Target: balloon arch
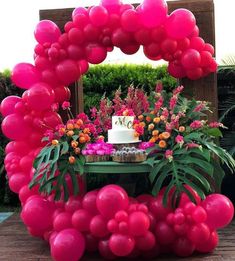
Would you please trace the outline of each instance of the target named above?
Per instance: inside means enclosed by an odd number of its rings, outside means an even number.
[[[41,149],[43,133],[49,128],[53,128],[62,122],[60,115],[55,111],[51,109],[53,103],[61,104],[70,99],[70,92],[67,86],[80,78],[82,74],[86,73],[90,64],[98,64],[105,60],[107,53],[112,51],[114,47],[120,48],[122,52],[129,55],[137,52],[142,45],[146,57],[155,61],[161,59],[168,61],[168,70],[171,75],[177,78],[187,77],[193,81],[216,71],[217,65],[213,58],[214,48],[199,37],[199,32],[194,15],[186,9],[178,9],[168,15],[167,3],[163,0],[145,0],[136,9],[131,5],[122,3],[117,0],[102,0],[100,5],[89,8],[78,7],[73,11],[72,20],[66,23],[63,35],[55,23],[46,19],[38,23],[35,30],[35,38],[38,43],[35,47],[34,52],[35,64],[20,63],[15,66],[12,73],[12,80],[19,88],[26,89],[22,97],[9,96],[1,103],[1,113],[5,117],[2,123],[2,130],[5,136],[12,140],[6,147],[5,165],[8,175],[10,189],[18,194],[23,207],[21,216],[31,235],[42,237],[50,242],[52,257],[58,261],[77,261],[82,255],[86,246],[86,250],[91,252],[98,249],[103,257],[110,259],[120,256],[137,256],[141,253],[145,257],[156,256],[162,249],[166,249],[171,245],[174,252],[182,257],[192,254],[196,246],[188,239],[179,235],[184,235],[186,227],[181,226],[182,220],[186,217],[179,211],[168,215],[170,211],[162,208],[161,203],[155,200],[150,207],[152,214],[144,204],[136,204],[129,214],[124,210],[129,203],[127,193],[117,186],[112,185],[102,188],[97,197],[97,191],[87,193],[83,198],[71,196],[66,203],[60,201],[54,202],[50,196],[39,195],[37,188],[30,190],[28,185],[33,176],[34,171],[32,167],[35,158]],[[206,214],[205,209],[210,207],[210,203],[215,201],[213,197],[208,197],[205,208],[188,205],[188,217],[195,221],[191,234],[193,242],[197,242],[197,250],[203,252],[209,252],[217,245],[218,237],[215,229],[211,234],[209,228],[202,223],[205,219]],[[211,229],[222,227],[228,223],[228,219],[218,221],[211,221]],[[168,224],[174,221],[178,231],[178,237],[175,242],[176,234]],[[153,216],[155,212],[161,213],[164,218],[157,221]],[[207,244],[201,245],[200,241],[201,236],[207,237]],[[155,236],[150,228],[156,225],[156,221],[157,244]],[[139,202],[146,202],[147,196],[139,197]],[[109,195],[112,208],[108,204],[105,193]],[[218,201],[218,209],[223,204]],[[116,233],[118,228],[124,233]],[[127,218],[129,222],[127,227]]]

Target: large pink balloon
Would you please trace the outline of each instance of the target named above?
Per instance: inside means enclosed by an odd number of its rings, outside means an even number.
[[[65,229],[57,234],[54,239],[54,240],[51,241],[51,254],[54,260],[57,261],[79,261],[82,256],[85,250],[85,241],[83,236],[81,233],[74,229]]]
[[[52,216],[54,211],[53,204],[42,198],[38,196],[33,196],[29,198],[28,199],[25,204],[21,213],[21,217],[26,225],[39,230],[46,230],[52,226]]]
[[[107,52],[105,48],[100,45],[96,44],[89,44],[88,46],[87,44],[86,51],[87,61],[92,64],[98,64],[104,61],[107,55]]]
[[[9,186],[12,191],[16,193],[19,193],[20,189],[27,184],[28,184],[29,180],[29,176],[25,175],[25,173],[19,173],[12,175],[9,180]]]
[[[85,194],[84,198],[83,196],[82,204],[83,208],[93,215],[97,215],[98,213],[97,207],[96,205],[96,201],[98,193],[98,190],[93,190],[95,191],[91,191]]]
[[[102,215],[107,218],[113,218],[117,211],[127,209],[128,205],[128,196],[124,189],[123,190],[120,186],[114,185],[107,185],[100,190],[97,196],[96,203],[98,209],[101,214]]]
[[[1,126],[3,134],[10,139],[15,140],[23,140],[27,138],[31,132],[32,130],[29,125],[25,123],[22,116],[15,114],[11,114],[4,118],[4,119]]]
[[[197,50],[193,49],[187,49],[183,54],[181,60],[182,65],[187,69],[193,69],[200,66],[201,61],[201,57],[199,52]]]
[[[55,97],[54,91],[53,90],[48,84],[41,82],[31,86],[33,87],[29,89],[28,93],[28,97],[27,102],[28,100],[28,105],[33,109],[38,111],[42,111],[46,109],[49,109],[54,101]]]
[[[47,43],[52,43],[57,42],[61,34],[59,27],[53,22],[49,20],[41,20],[37,25],[34,32],[35,39],[39,42],[37,43],[43,44],[49,42]]]
[[[209,226],[210,228],[215,229],[222,228],[229,224],[231,221],[234,215],[234,207],[232,203],[226,196],[219,194],[212,194],[208,196],[207,196],[205,200],[201,204],[204,209],[206,210],[207,214],[207,218],[206,222]]]
[[[109,246],[112,252],[117,256],[126,256],[130,254],[134,248],[135,244],[134,238],[128,235],[117,234],[113,234],[110,238],[109,242]]]
[[[90,9],[89,13],[89,17],[93,25],[98,27],[100,26],[104,26],[108,21],[109,15],[106,9],[102,6],[94,6]]]
[[[129,231],[131,235],[136,236],[144,236],[147,232],[150,226],[150,221],[147,215],[144,213],[140,211],[138,211],[131,213],[129,216]]]
[[[122,13],[121,20],[121,24],[123,29],[129,32],[134,32],[138,30],[140,26],[139,21],[139,14],[135,11],[137,10],[128,9]]]
[[[14,66],[13,71],[12,69],[11,79],[14,83],[16,85],[20,88],[25,89],[27,89],[31,87],[31,86],[39,81],[41,76],[39,71],[38,71],[36,67],[31,64],[27,63],[18,63],[18,64]]]
[[[55,128],[57,125],[62,124],[62,120],[59,114],[55,112],[51,111],[49,111],[45,113],[43,117],[43,122],[45,125],[46,126],[50,128]]]
[[[176,10],[171,13],[171,14],[167,19],[165,26],[167,33],[169,36],[176,39],[180,39],[188,36],[192,33],[194,29],[196,24],[196,20],[193,14],[189,10],[185,9],[176,9]]]
[[[144,0],[143,4],[142,4],[138,10],[138,11],[140,15],[140,20],[143,25],[148,28],[153,28],[160,25],[164,23],[167,17],[168,8],[165,0]]]
[[[118,13],[120,9],[121,3],[121,1],[119,0],[101,0],[101,5],[107,9],[109,13]]]
[[[17,96],[9,96],[4,99],[3,100],[0,105],[0,112],[4,118],[5,116],[6,118],[6,116],[14,113],[14,110],[16,103],[21,101],[21,98]]]

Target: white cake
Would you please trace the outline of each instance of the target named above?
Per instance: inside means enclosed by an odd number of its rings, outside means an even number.
[[[134,143],[139,141],[139,137],[135,137],[135,131],[133,128],[134,116],[113,116],[112,119],[112,129],[110,130],[108,130],[108,143],[117,144]]]

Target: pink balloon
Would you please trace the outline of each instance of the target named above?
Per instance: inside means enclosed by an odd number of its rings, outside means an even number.
[[[19,192],[19,198],[22,204],[24,204],[30,196],[35,195],[37,192],[35,188],[35,186],[33,189],[29,189],[28,183],[27,185],[26,185],[22,187],[21,188]]]
[[[151,212],[154,216],[156,220],[156,221],[165,220],[167,215],[171,212],[170,208],[166,207],[164,207],[163,202],[162,203],[163,198],[162,196],[158,196],[151,201],[150,202],[149,208]]]
[[[155,237],[153,233],[149,231],[147,231],[146,234],[140,237],[137,237],[135,240],[137,248],[142,251],[147,251],[152,249],[155,245],[156,241]]]
[[[32,131],[32,130],[29,125],[25,123],[22,116],[15,114],[11,114],[4,118],[4,119],[1,126],[3,134],[10,139],[15,140],[25,140],[29,135]]]
[[[173,37],[171,38],[180,39],[189,36],[193,31],[196,24],[196,20],[192,12],[186,9],[180,8],[181,9],[177,9],[171,13],[169,17],[167,18],[165,26],[168,36]]]
[[[119,13],[119,12],[121,5],[121,1],[119,0],[101,0],[100,4],[108,10],[108,12],[112,14],[113,13]]]
[[[19,173],[12,175],[9,180],[9,186],[12,191],[16,193],[19,193],[20,189],[27,184],[28,184],[29,180],[29,176],[25,175],[25,173]]]
[[[111,37],[113,45],[119,47],[119,48],[125,46],[129,43],[131,42],[131,35],[127,32],[120,28],[116,29],[112,34],[112,39]]]
[[[62,120],[59,114],[55,112],[49,111],[45,113],[43,117],[43,121],[45,125],[46,126],[50,128],[55,128],[57,125],[62,124]]]
[[[72,13],[72,17],[73,19],[76,15],[80,14],[87,15],[88,13],[86,8],[82,7],[77,7],[79,8],[75,8]]]
[[[176,78],[182,78],[186,76],[186,72],[182,65],[173,61],[174,62],[170,62],[168,66],[168,70],[169,74]]]
[[[193,49],[187,49],[182,55],[181,62],[183,66],[187,69],[193,69],[199,66],[200,66],[201,61],[201,57],[200,54],[197,50]]]
[[[99,242],[98,238],[95,237],[89,233],[84,233],[86,234],[83,234],[85,239],[86,251],[89,252],[96,252],[98,249]]]
[[[54,229],[59,232],[60,231],[65,230],[63,229],[71,228],[72,226],[71,218],[72,218],[71,214],[66,212],[61,212],[63,213],[59,213],[54,219],[53,224]]]
[[[87,61],[85,60],[80,60],[78,63],[81,73],[81,74],[85,74],[88,70],[89,69],[89,65]]]
[[[176,240],[173,244],[173,250],[175,254],[181,257],[186,257],[192,255],[195,249],[195,244],[193,244],[189,239],[182,237],[180,237],[176,239]]]
[[[91,191],[85,194],[84,198],[83,196],[82,204],[83,208],[93,215],[97,215],[98,213],[97,207],[96,204],[96,199],[98,194],[98,190],[93,190],[95,191]]]
[[[77,229],[77,230],[82,232],[89,231],[90,227],[90,223],[92,218],[92,216],[88,211],[83,209],[79,209],[73,213],[72,219],[72,223],[73,227]]]
[[[117,256],[126,256],[130,254],[133,250],[135,246],[135,243],[134,238],[128,235],[117,234],[113,234],[110,238],[109,242],[109,246],[112,252]]]
[[[150,226],[150,221],[148,216],[144,213],[139,211],[135,211],[129,215],[129,233],[134,236],[144,236],[147,232]]]
[[[100,255],[105,259],[109,260],[113,260],[117,258],[118,257],[114,255],[109,246],[109,240],[107,239],[103,239],[99,241],[98,247]]]
[[[108,11],[102,6],[92,6],[89,12],[89,16],[90,20],[93,25],[98,27],[103,26],[106,24],[107,24],[109,16]]]
[[[90,231],[93,236],[102,238],[103,237],[107,236],[109,233],[108,229],[107,228],[107,222],[104,217],[103,217],[100,215],[96,215],[91,219],[90,226]]]
[[[136,10],[129,9],[125,11],[124,11],[121,16],[121,25],[124,30],[128,32],[133,32],[137,31],[140,27],[139,20],[139,15],[136,11]]]
[[[21,99],[21,98],[17,96],[9,96],[2,100],[2,101],[0,105],[0,111],[3,117],[7,117],[6,116],[14,113],[15,109],[15,105],[22,100]]]
[[[96,44],[88,44],[86,48],[86,53],[87,61],[92,64],[98,64],[104,61],[107,55],[107,53],[106,49],[101,46],[102,45]]]
[[[56,76],[55,70],[51,69],[47,69],[43,71],[42,72],[42,81],[45,82],[54,87],[54,86],[58,86],[59,84],[59,83]]]
[[[120,186],[114,185],[107,185],[100,190],[97,196],[96,202],[97,208],[101,214],[102,215],[107,218],[111,218],[114,217],[115,213],[120,210],[124,210],[127,209],[128,205],[128,196],[124,189],[123,190]]]
[[[27,63],[18,63],[18,64],[14,66],[13,71],[12,69],[11,79],[15,85],[17,85],[19,88],[26,89],[30,88],[32,85],[40,81],[41,76],[39,71],[38,71],[36,67],[31,64]]]
[[[200,37],[194,37],[190,39],[190,48],[198,50],[200,52],[204,50],[205,48],[205,44],[204,40]]]
[[[202,253],[208,253],[213,251],[216,247],[218,245],[219,239],[218,235],[216,231],[212,231],[210,235],[208,240],[205,243],[204,241],[200,242],[196,245],[196,250]]]
[[[54,240],[51,241],[51,254],[54,260],[57,261],[75,261],[80,260],[85,250],[85,241],[83,236],[81,233],[74,229],[65,229],[57,234],[54,239]]]
[[[65,204],[65,210],[68,212],[72,213],[72,214],[77,210],[82,208],[82,198],[79,196],[70,196],[68,200]]]
[[[68,38],[70,42],[71,43],[76,45],[81,44],[84,42],[84,35],[82,30],[77,28],[73,28],[69,30],[68,34]]]
[[[168,245],[172,243],[173,243],[176,238],[176,235],[174,231],[171,226],[169,226],[165,221],[161,221],[156,224],[155,231],[156,241],[162,245]]]
[[[208,196],[207,196],[205,200],[202,202],[201,206],[206,210],[207,214],[207,220],[206,222],[210,228],[215,229],[222,228],[224,227],[230,223],[234,215],[234,207],[232,203],[226,196],[219,194],[212,194]]]
[[[21,213],[21,217],[23,221],[26,225],[39,230],[43,230],[45,231],[52,226],[52,217],[54,210],[52,203],[51,203],[37,195],[29,197],[25,204]]]
[[[204,223],[199,223],[190,227],[187,234],[188,238],[195,244],[199,244],[203,242],[206,243],[210,236],[210,230],[208,226]]]
[[[53,89],[47,84],[42,82],[40,83],[35,84],[29,89],[28,94],[28,100],[27,98],[28,104],[33,110],[42,111],[46,109],[49,109],[53,102],[54,102],[55,96]]]
[[[199,66],[198,68],[190,69],[192,70],[187,70],[186,73],[187,77],[192,80],[196,80],[202,77],[203,73],[203,71]]]
[[[164,23],[167,17],[168,8],[165,0],[154,0],[156,1],[148,0],[144,0],[143,3],[138,10],[138,11],[140,15],[140,20],[143,25],[148,28],[153,28],[160,25]]]
[[[41,20],[37,25],[34,32],[35,39],[41,44],[48,43],[52,43],[57,42],[61,34],[59,27],[53,22],[49,20]]]
[[[75,61],[67,59],[68,60],[61,61],[56,67],[56,73],[58,78],[64,85],[68,85],[74,82],[79,79],[80,75],[80,70]]]

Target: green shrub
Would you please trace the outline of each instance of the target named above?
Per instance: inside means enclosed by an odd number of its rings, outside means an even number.
[[[99,100],[103,95],[105,93],[107,97],[112,98],[115,91],[120,87],[125,94],[126,88],[132,84],[136,87],[141,87],[148,93],[155,88],[157,80],[161,80],[164,86],[170,90],[176,86],[176,79],[170,76],[167,71],[167,66],[165,65],[157,67],[153,67],[150,65],[137,65],[133,64],[115,65],[106,64],[102,65],[91,66],[87,74],[83,76],[84,95],[84,99],[85,111],[88,112],[90,108],[99,104]]]

